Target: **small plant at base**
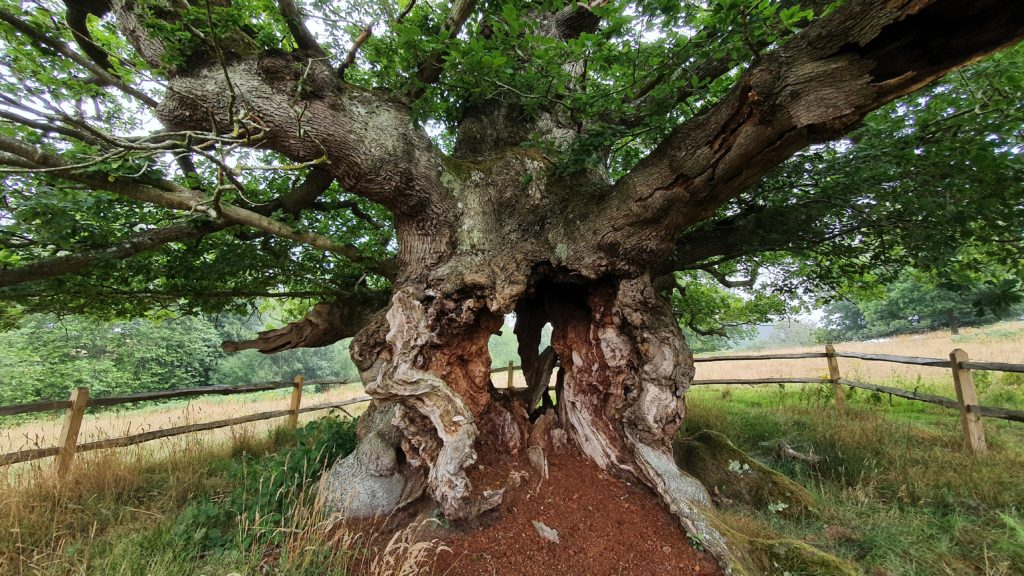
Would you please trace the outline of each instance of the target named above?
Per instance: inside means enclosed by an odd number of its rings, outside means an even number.
[[[687,540],[691,547],[696,550],[700,552],[704,552],[703,538],[703,534],[687,534]]]
[[[446,518],[441,510],[437,509],[434,514],[432,520],[442,527],[446,529],[450,527],[450,521]]]
[[[768,504],[768,510],[773,513],[777,514],[781,512],[789,507],[789,505],[783,502],[777,502]]]

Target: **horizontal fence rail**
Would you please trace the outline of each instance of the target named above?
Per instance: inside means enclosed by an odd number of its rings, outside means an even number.
[[[824,358],[828,355],[825,353],[786,353],[782,354],[744,355],[736,355],[697,357],[693,359],[695,363],[706,362],[737,361],[754,360],[804,359],[819,358]]]
[[[859,353],[853,352],[836,352],[835,355],[837,357],[894,363],[950,369],[950,359],[940,359],[920,357],[901,356],[880,354]]]
[[[838,384],[877,392],[889,394],[907,399],[920,401],[942,406],[946,408],[956,409],[960,406],[956,399],[940,396],[904,390],[902,389],[860,382],[841,378],[838,380]]]
[[[1024,410],[1002,407],[985,406],[978,404],[976,391],[973,383],[972,370],[983,370],[1020,373],[1024,373],[1024,364],[970,361],[966,352],[959,349],[952,351],[947,359],[836,351],[829,344],[824,353],[800,353],[695,357],[694,363],[707,362],[826,358],[828,363],[829,378],[809,378],[803,377],[694,380],[690,385],[749,385],[794,383],[829,384],[833,386],[837,408],[841,414],[845,406],[845,393],[843,387],[856,388],[887,394],[911,400],[924,402],[960,411],[966,446],[975,453],[984,453],[987,449],[980,417],[994,418],[1024,423]],[[952,372],[957,398],[952,398],[841,378],[837,358],[843,358],[895,363],[947,369]]]
[[[0,455],[0,466],[57,456],[56,467],[60,476],[66,474],[75,453],[101,449],[125,447],[158,439],[275,418],[288,417],[290,426],[295,426],[299,414],[322,410],[339,409],[351,415],[344,407],[370,401],[369,395],[342,401],[301,407],[302,388],[312,385],[342,385],[357,382],[346,380],[305,380],[299,375],[291,382],[269,382],[235,386],[213,386],[140,393],[89,399],[87,388],[76,389],[69,400],[52,400],[0,407],[0,417],[57,410],[67,410],[58,446],[30,449]],[[1024,364],[970,361],[966,353],[959,349],[952,352],[949,360],[942,359],[837,351],[828,345],[824,352],[713,356],[693,358],[695,363],[710,362],[808,359],[827,358],[829,376],[735,379],[699,379],[691,382],[692,386],[785,384],[828,384],[833,386],[837,408],[841,413],[846,405],[844,387],[863,389],[959,410],[968,448],[978,453],[986,451],[981,416],[1024,423],[1024,410],[978,405],[971,370],[982,370],[1024,373]],[[120,437],[77,444],[78,431],[86,408],[211,395],[226,395],[250,393],[292,388],[288,409],[264,412],[210,422],[171,427]],[[957,399],[841,378],[836,358],[897,363],[952,370]],[[523,369],[510,361],[507,367],[491,368],[491,374],[508,372],[507,391],[512,392],[514,371]]]
[[[66,399],[61,401],[45,401],[16,405],[0,406],[0,416],[7,416],[41,412],[65,409],[71,407],[71,402]]]
[[[68,410],[61,433],[61,440],[58,446],[29,449],[0,455],[0,466],[4,466],[54,456],[58,457],[56,464],[59,475],[66,474],[75,453],[94,450],[125,447],[168,437],[221,428],[280,417],[289,417],[291,426],[295,425],[299,414],[330,409],[340,409],[348,413],[343,407],[367,402],[372,399],[368,396],[362,396],[339,402],[323,403],[305,407],[300,407],[302,387],[314,385],[341,385],[355,383],[349,380],[304,380],[300,375],[291,382],[270,382],[236,386],[214,386],[152,392],[97,398],[88,398],[87,388],[78,388],[72,395],[73,400],[57,401],[48,401],[0,407],[0,416],[22,414],[64,409]],[[289,409],[264,412],[221,420],[159,429],[125,436],[77,444],[78,430],[86,407],[98,407],[131,404],[139,402],[211,395],[226,395],[250,393],[288,388],[292,389]]]
[[[1008,372],[1019,373],[1024,373],[1024,364],[999,363],[983,362],[977,362],[970,361],[962,363],[962,366],[967,369],[976,370],[982,370]]]
[[[829,379],[817,378],[786,377],[782,378],[767,378],[745,379],[717,379],[695,380],[691,382],[691,386],[710,385],[747,385],[770,384],[797,383],[829,383]]]

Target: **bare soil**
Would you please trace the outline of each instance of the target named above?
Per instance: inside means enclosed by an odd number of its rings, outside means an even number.
[[[646,487],[630,484],[607,475],[591,462],[573,453],[549,456],[549,478],[543,480],[524,458],[495,461],[483,454],[471,477],[474,483],[487,488],[498,488],[509,485],[509,478],[527,473],[518,488],[507,490],[503,503],[471,524],[451,528],[433,535],[452,551],[442,552],[436,557],[434,573],[452,576],[503,575],[543,576],[668,575],[718,575],[723,574],[712,556],[690,546],[678,521]],[[539,536],[533,525],[534,519],[557,531],[559,543],[550,542]]]

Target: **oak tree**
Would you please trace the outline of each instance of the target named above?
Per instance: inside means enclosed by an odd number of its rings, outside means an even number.
[[[868,113],[1024,37],[1024,5],[1015,0],[673,1],[439,0],[372,1],[144,0],[6,2],[0,11],[3,35],[0,153],[6,183],[0,215],[0,284],[10,310],[97,309],[127,315],[149,306],[223,307],[254,296],[308,298],[317,302],[302,320],[224,349],[279,350],[320,346],[354,335],[351,353],[374,405],[364,419],[362,444],[327,476],[324,501],[355,516],[387,512],[426,492],[450,520],[471,519],[500,502],[502,491],[484,491],[471,479],[478,452],[520,455],[543,428],[540,447],[566,442],[609,472],[647,484],[724,565],[737,562],[725,537],[703,511],[711,499],[701,484],[675,467],[670,444],[682,422],[694,364],[666,296],[675,285],[673,272],[697,267],[735,283],[716,263],[802,238],[800,225],[783,239],[770,231],[805,212],[779,210],[790,194],[798,204],[829,199],[829,186],[812,200],[791,187],[750,195],[769,173],[808,146],[834,140],[854,129]],[[500,395],[491,383],[486,341],[513,312],[528,391],[524,399]],[[540,401],[557,364],[556,402]],[[552,325],[551,350],[538,350],[542,328]]]

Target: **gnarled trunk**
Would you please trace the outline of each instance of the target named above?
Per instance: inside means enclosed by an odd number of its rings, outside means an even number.
[[[367,434],[370,457],[363,446],[329,473],[321,496],[332,511],[353,516],[387,513],[408,500],[409,486],[423,486],[449,519],[471,519],[501,502],[501,490],[485,490],[473,484],[471,471],[481,447],[514,456],[530,443],[530,450],[550,450],[552,436],[570,439],[568,443],[609,473],[650,486],[678,516],[689,533],[699,534],[706,547],[728,563],[728,548],[722,536],[707,521],[701,508],[710,506],[710,497],[699,482],[679,471],[673,461],[671,443],[685,415],[685,392],[693,376],[693,360],[667,303],[656,292],[649,277],[591,279],[538,263],[527,273],[518,293],[496,297],[495,284],[457,285],[453,278],[440,277],[443,288],[398,288],[385,314],[361,332],[353,346],[367,392],[375,398],[371,419],[379,429]],[[556,355],[563,371],[556,415],[540,415],[538,394],[509,398],[491,385],[487,340],[501,325],[503,313],[517,311],[517,333],[528,383],[548,382]],[[538,353],[540,328],[549,321],[553,328],[551,350]],[[378,510],[352,506],[370,500],[382,503]],[[532,429],[530,414],[544,430]],[[530,441],[530,433],[548,436]],[[392,492],[380,498],[382,487]]]

